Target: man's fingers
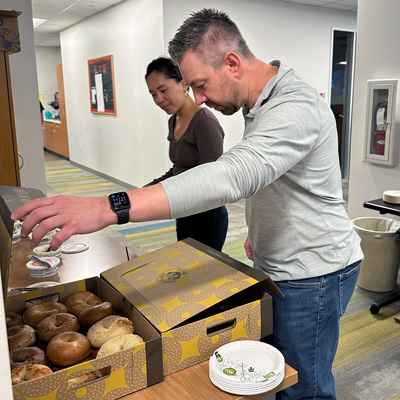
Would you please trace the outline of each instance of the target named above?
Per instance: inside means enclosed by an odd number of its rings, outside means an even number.
[[[249,241],[247,237],[244,244],[245,251],[247,256],[250,260],[254,260],[254,254]]]
[[[35,226],[35,227],[32,232],[32,242],[34,245],[38,245],[44,236],[49,232],[57,228],[63,228],[65,223],[62,218],[63,217],[57,216],[53,216],[46,219],[39,221],[39,224]],[[23,226],[26,223],[24,222]]]
[[[57,227],[53,217],[55,216],[56,210],[52,207],[46,206],[42,206],[42,207],[35,209],[27,216],[22,225],[21,234],[25,238],[29,233],[37,230],[35,237],[40,235],[44,236],[48,232]]]
[[[20,207],[11,214],[11,218],[14,220],[22,219],[23,218],[32,212],[32,210],[36,209],[36,208],[50,205],[54,203],[54,199],[51,197],[45,197],[43,198],[35,199]]]
[[[73,230],[70,227],[66,226],[63,228],[55,235],[50,244],[52,251],[56,250],[66,241],[74,234]]]

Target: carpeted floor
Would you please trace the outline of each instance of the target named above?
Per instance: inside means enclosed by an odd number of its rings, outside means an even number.
[[[381,294],[356,288],[345,315],[341,321],[341,334],[339,346],[333,369],[336,380],[337,400],[400,400],[400,325],[394,321],[394,316],[400,312],[400,301],[382,308],[378,315],[372,315],[369,310],[370,302],[382,296]],[[66,194],[84,196],[100,196],[127,189],[103,178],[81,169],[46,152],[46,176],[48,188],[48,196],[59,194]],[[170,220],[106,227],[106,232],[117,241],[128,248],[132,253],[140,255],[176,241],[174,221]],[[229,226],[227,239],[222,252],[243,262],[248,263],[243,247],[247,229],[244,220],[244,202],[227,205],[229,216]]]

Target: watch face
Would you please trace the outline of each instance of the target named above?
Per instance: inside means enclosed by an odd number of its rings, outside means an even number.
[[[109,198],[111,206],[114,210],[126,209],[130,207],[130,202],[128,194],[124,192],[119,192],[121,193],[115,193],[110,195]]]

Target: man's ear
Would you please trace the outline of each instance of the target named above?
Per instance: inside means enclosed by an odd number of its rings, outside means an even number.
[[[241,61],[240,57],[237,53],[230,51],[225,54],[224,59],[224,63],[228,68],[231,73],[236,77],[240,76],[241,72]]]

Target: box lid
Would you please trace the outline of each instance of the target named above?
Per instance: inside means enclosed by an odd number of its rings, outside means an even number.
[[[241,291],[258,284],[264,288],[280,295],[280,291],[269,277],[263,273],[250,267],[192,239],[188,239],[172,244],[147,254],[143,255],[105,271],[100,275],[128,299],[159,331],[165,332],[179,325],[188,319]]]
[[[14,222],[11,218],[11,214],[19,207],[31,200],[35,198],[43,197],[44,195],[40,190],[31,188],[16,187],[0,185],[0,265],[2,282],[3,294],[4,299],[6,298],[7,294],[12,242],[13,230],[13,226]]]

